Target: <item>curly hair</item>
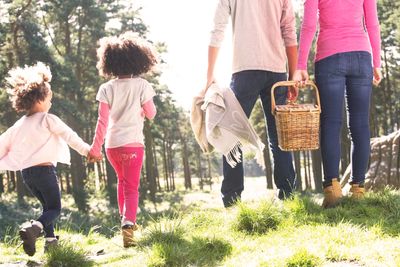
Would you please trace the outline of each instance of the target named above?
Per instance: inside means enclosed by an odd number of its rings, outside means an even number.
[[[13,108],[18,112],[27,112],[31,110],[35,103],[40,101],[44,101],[48,95],[51,89],[49,82],[51,81],[52,76],[49,67],[39,61],[36,65],[32,66],[25,66],[24,68],[18,67],[13,69],[9,71],[9,75],[6,79],[9,85],[9,88],[7,88],[7,92],[9,93]]]
[[[132,32],[126,32],[118,37],[114,36],[110,37],[105,37],[99,40],[100,45],[97,51],[98,62],[96,66],[100,75],[107,78],[109,77],[127,75],[137,76],[146,73],[151,70],[153,66],[157,64],[158,60],[157,59],[156,53],[151,45],[136,34]]]

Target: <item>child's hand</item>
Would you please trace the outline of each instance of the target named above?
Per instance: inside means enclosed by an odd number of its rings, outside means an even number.
[[[103,158],[101,154],[100,155],[96,155],[91,152],[89,152],[87,156],[87,161],[90,163],[92,163],[102,160],[102,158]]]

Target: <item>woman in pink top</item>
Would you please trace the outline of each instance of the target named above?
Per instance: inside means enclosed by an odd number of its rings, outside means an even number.
[[[90,147],[69,127],[55,115],[48,113],[51,106],[52,92],[50,86],[51,74],[50,69],[41,63],[31,67],[15,68],[9,72],[10,76],[7,80],[10,85],[8,92],[11,96],[12,105],[16,111],[26,113],[16,123],[0,136],[0,170],[22,170],[23,181],[35,197],[41,202],[43,209],[41,216],[37,219],[23,225],[19,233],[22,240],[24,251],[31,256],[36,252],[36,240],[44,230],[45,236],[45,252],[48,247],[57,245],[58,241],[54,233],[54,223],[61,210],[61,196],[55,167],[58,162],[70,164],[70,154],[68,145],[82,155],[87,155]]]
[[[301,29],[297,70],[293,76],[293,80],[300,81],[308,80],[307,63],[308,55],[317,26],[319,24],[315,63],[315,79],[320,92],[321,104],[321,148],[324,171],[324,195],[323,208],[334,207],[342,197],[341,187],[339,181],[340,143],[340,135],[342,123],[343,104],[346,98],[349,131],[350,129],[352,146],[351,153],[351,162],[352,166],[351,185],[352,198],[362,198],[364,194],[364,181],[370,153],[369,108],[372,87],[372,83],[378,84],[382,77],[380,69],[380,33],[376,0],[306,0],[304,6],[304,17]]]
[[[155,54],[149,44],[130,31],[118,37],[106,37],[100,40],[100,46],[97,51],[99,60],[97,66],[101,76],[114,78],[101,85],[96,98],[99,102],[98,119],[94,140],[90,151],[96,158],[101,156],[101,148],[105,139],[105,145],[107,157],[118,175],[118,198],[119,212],[122,219],[121,223],[124,247],[135,246],[134,231],[138,229],[136,222],[139,192],[138,191],[140,174],[143,160],[144,148],[144,138],[143,134],[144,118],[153,119],[156,111],[152,98],[156,95],[149,82],[138,76],[148,72],[157,62]]]

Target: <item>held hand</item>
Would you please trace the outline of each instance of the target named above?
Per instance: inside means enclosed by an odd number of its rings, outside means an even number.
[[[298,95],[299,87],[301,87],[305,85],[305,82],[309,80],[309,76],[307,71],[305,70],[296,70],[293,75],[292,80],[297,82],[295,87],[289,87],[288,96],[288,100],[292,102],[293,102],[297,99]]]
[[[90,152],[87,155],[87,161],[90,163],[92,163],[102,160],[102,156],[101,154],[99,155],[95,155]]]
[[[374,68],[373,71],[373,84],[376,86],[378,86],[382,79],[382,73],[380,68]]]

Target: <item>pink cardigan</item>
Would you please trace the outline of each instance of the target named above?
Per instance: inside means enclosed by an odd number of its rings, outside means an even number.
[[[373,66],[377,68],[381,66],[380,55],[380,42],[381,44],[379,21],[378,21],[376,0],[305,0],[304,7],[304,16],[300,35],[298,69],[303,70],[307,70],[307,61],[310,49],[317,27],[317,20],[319,23],[319,32],[317,44],[315,61],[317,61],[337,53],[356,51],[365,51],[372,52],[373,60]]]

